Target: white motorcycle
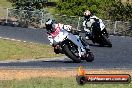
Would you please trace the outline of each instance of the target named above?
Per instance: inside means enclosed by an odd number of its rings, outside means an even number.
[[[50,42],[54,48],[54,52],[57,54],[62,53],[60,54],[65,54],[67,56],[75,62],[78,63],[82,61],[80,60],[86,60],[88,62],[92,62],[94,60],[94,56],[92,52],[90,51],[89,47],[90,46],[86,44],[85,41],[83,41],[82,37],[78,35],[75,35],[71,33],[67,30],[70,30],[67,28],[63,29],[65,28],[62,29],[58,28],[52,33],[50,34],[52,35],[48,35],[48,38]]]

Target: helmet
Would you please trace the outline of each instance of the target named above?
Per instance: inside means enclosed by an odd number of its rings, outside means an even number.
[[[88,19],[90,18],[91,14],[92,13],[88,10],[87,9],[84,13],[85,18]]]
[[[54,26],[55,23],[52,19],[48,19],[45,24],[47,31],[51,33],[55,31]]]

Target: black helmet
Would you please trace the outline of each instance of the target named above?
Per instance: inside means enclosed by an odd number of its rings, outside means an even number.
[[[45,24],[47,31],[51,33],[55,31],[54,26],[55,23],[52,19],[48,19]]]

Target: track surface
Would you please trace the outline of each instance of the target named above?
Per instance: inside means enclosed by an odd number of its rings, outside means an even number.
[[[79,66],[83,66],[88,69],[132,69],[132,38],[130,37],[112,36],[110,36],[110,38],[112,42],[113,46],[112,48],[104,47],[99,47],[96,45],[94,45],[90,42],[89,41],[91,50],[94,53],[95,57],[94,63],[93,61],[92,63],[90,62],[83,61],[80,63],[73,63],[69,58],[65,57],[61,57],[51,60],[46,60],[42,59],[38,61],[34,61],[30,60],[26,61],[22,61],[12,62],[13,61],[6,62],[0,61],[0,68],[57,68],[59,69],[64,68],[62,69],[76,68]],[[49,44],[48,39],[47,41],[46,31],[41,29],[39,31],[39,29],[21,28],[17,27],[1,26],[0,27],[0,37],[7,38],[15,39],[25,41],[39,43],[45,44]]]

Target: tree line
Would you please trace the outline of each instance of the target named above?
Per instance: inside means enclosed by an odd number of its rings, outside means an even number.
[[[45,2],[46,4],[48,0],[6,0],[10,2],[11,2],[13,7],[15,7],[15,9],[19,9],[28,10],[37,10],[35,9],[40,10],[45,6]]]
[[[83,12],[87,9],[88,9],[94,14],[103,19],[109,20],[108,19],[112,20],[116,21],[114,20],[121,21],[132,21],[132,4],[126,3],[125,4],[121,3],[121,0],[57,0],[59,1],[55,4],[57,4],[55,9],[57,14],[64,14],[70,16],[83,16]],[[44,8],[46,3],[49,0],[9,0],[7,1],[11,2],[13,6],[17,9],[34,10],[38,9],[40,10]]]
[[[132,21],[132,4],[126,3],[121,3],[121,0],[59,0],[58,4],[57,2],[56,10],[58,10],[61,14],[72,15],[79,16],[83,16],[83,12],[87,9],[91,11],[94,14],[98,16],[103,19],[107,19],[120,21]]]

